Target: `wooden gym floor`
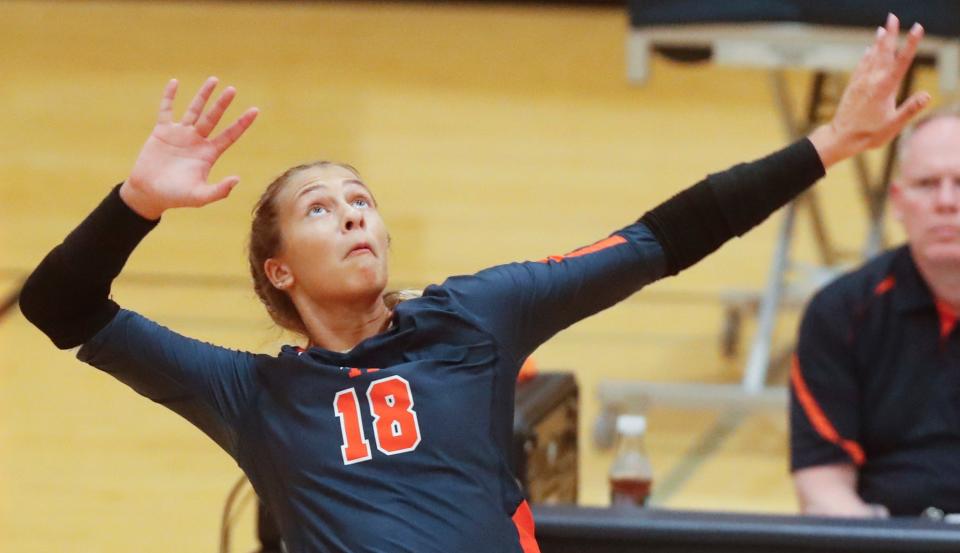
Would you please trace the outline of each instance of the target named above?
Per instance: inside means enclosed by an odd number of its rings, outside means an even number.
[[[247,283],[244,249],[250,209],[265,183],[288,166],[321,157],[356,164],[376,191],[393,236],[392,277],[395,286],[419,286],[504,261],[541,258],[595,241],[707,173],[768,152],[784,143],[765,72],[705,66],[679,66],[658,59],[647,87],[628,86],[624,70],[625,12],[612,8],[431,4],[219,2],[4,2],[0,29],[0,294],[8,295],[28,272],[126,173],[151,127],[161,89],[170,76],[180,77],[185,97],[210,73],[239,88],[238,105],[258,105],[263,113],[251,131],[221,160],[215,178],[236,173],[244,180],[229,200],[208,208],[171,213],[135,254],[113,292],[118,301],[189,335],[237,348],[273,352],[285,337],[270,325]],[[221,505],[239,470],[215,445],[180,419],[56,349],[15,310],[0,321],[0,551],[154,552],[215,550]],[[723,360],[718,351],[723,291],[761,286],[776,232],[776,218],[677,278],[656,284],[622,304],[561,334],[535,354],[541,368],[574,369],[582,390],[581,496],[584,504],[604,505],[609,455],[590,447],[597,381],[609,378],[713,382],[736,382],[743,359]],[[714,455],[663,502],[667,507],[792,512],[796,509],[787,472],[785,414],[749,416]],[[657,475],[670,473],[719,413],[653,408],[648,443]],[[864,217],[849,170],[841,166],[820,188],[834,234],[852,248],[861,241]],[[236,551],[252,548],[250,524],[244,524]],[[795,320],[785,317],[777,341],[788,344]],[[794,92],[801,94],[806,75],[790,75]],[[802,257],[812,251],[805,231],[797,249]],[[922,85],[934,86],[932,75],[921,74]]]

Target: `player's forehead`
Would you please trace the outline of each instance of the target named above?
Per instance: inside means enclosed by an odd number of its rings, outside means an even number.
[[[281,204],[292,205],[304,197],[314,193],[338,194],[348,189],[359,188],[369,191],[364,183],[357,173],[346,167],[334,164],[324,164],[305,168],[291,175],[285,184],[280,194]]]

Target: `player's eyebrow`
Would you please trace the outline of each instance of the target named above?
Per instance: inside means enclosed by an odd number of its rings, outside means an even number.
[[[326,184],[321,182],[306,185],[295,194],[293,201],[295,203],[304,196],[314,191],[321,189],[329,190],[329,188]],[[362,187],[370,197],[374,206],[377,207],[377,201],[371,190],[359,179],[345,179],[342,185],[353,184]]]
[[[373,192],[369,189],[365,183],[358,179],[347,179],[342,182],[345,184],[354,184],[358,185],[363,188],[370,197],[373,202],[374,206],[376,206],[377,202]]]
[[[308,185],[300,189],[296,194],[294,199],[296,200],[305,195],[318,189],[323,188],[325,189],[329,187],[322,183],[313,183],[315,184]]]

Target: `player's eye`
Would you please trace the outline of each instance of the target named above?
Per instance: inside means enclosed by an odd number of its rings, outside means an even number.
[[[325,214],[329,212],[327,208],[322,205],[318,204],[314,204],[309,207],[308,212],[308,216],[320,216]]]
[[[352,201],[351,204],[354,207],[358,209],[362,209],[370,207],[370,203],[367,199],[363,198],[357,198]]]

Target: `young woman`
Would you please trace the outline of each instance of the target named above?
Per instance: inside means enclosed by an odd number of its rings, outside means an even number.
[[[169,208],[204,205],[225,198],[240,179],[231,176],[216,184],[205,183],[213,162],[254,122],[254,108],[214,138],[209,137],[236,93],[229,87],[207,112],[203,110],[217,82],[208,79],[180,121],[174,121],[171,108],[178,84],[172,80],[165,90],[156,125],[128,177],[34,270],[20,297],[22,312],[61,348],[81,346],[77,356],[188,419],[233,456],[277,519],[289,552],[537,552],[530,513],[507,463],[515,379],[524,357],[558,331],[629,296],[644,285],[688,267],[732,237],[747,231],[817,180],[834,162],[890,140],[929,99],[920,93],[898,107],[894,97],[923,32],[915,26],[902,50],[897,49],[898,21],[891,17],[855,72],[833,121],[804,139],[763,159],[712,175],[599,242],[563,256],[499,266],[426,288],[421,297],[400,302],[386,295],[388,238],[373,195],[354,168],[322,161],[289,169],[269,186],[257,206],[250,241],[250,263],[256,289],[276,323],[305,335],[310,348],[284,347],[277,357],[229,350],[183,337],[111,301],[110,286],[133,250]]]

